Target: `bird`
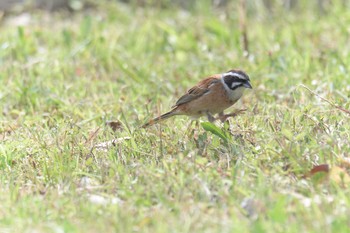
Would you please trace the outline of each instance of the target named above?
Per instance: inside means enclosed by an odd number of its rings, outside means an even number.
[[[187,91],[187,93],[180,97],[170,111],[164,114],[151,120],[142,126],[144,128],[153,125],[171,117],[178,115],[186,115],[194,118],[198,118],[206,115],[210,123],[218,119],[222,119],[226,120],[229,116],[233,116],[235,114],[230,114],[224,115],[224,110],[235,104],[242,96],[245,89],[252,89],[249,76],[243,71],[239,69],[232,69],[221,74],[215,74],[205,78],[196,85]],[[213,117],[214,114],[219,114],[218,118]]]

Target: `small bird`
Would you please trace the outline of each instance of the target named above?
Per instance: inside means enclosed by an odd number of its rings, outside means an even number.
[[[186,115],[195,118],[205,115],[211,123],[216,120],[213,115],[219,113],[219,119],[225,119],[230,116],[234,116],[232,114],[224,115],[223,111],[237,102],[241,97],[246,88],[252,89],[249,77],[246,73],[240,70],[234,69],[225,73],[212,75],[202,80],[195,86],[188,90],[186,94],[179,98],[175,105],[172,108],[172,110],[160,116],[155,118],[142,126],[144,128],[176,115]]]

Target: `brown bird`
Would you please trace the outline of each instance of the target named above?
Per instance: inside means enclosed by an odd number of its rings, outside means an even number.
[[[246,88],[252,89],[249,77],[246,73],[240,70],[231,70],[222,74],[216,74],[206,78],[201,81],[195,86],[188,90],[186,94],[181,97],[172,108],[172,110],[150,121],[141,127],[147,127],[166,119],[176,115],[185,115],[197,118],[201,116],[206,115],[211,123],[216,119],[213,115],[218,113],[220,119],[225,119],[233,114],[224,115],[223,111],[237,102],[241,97]]]

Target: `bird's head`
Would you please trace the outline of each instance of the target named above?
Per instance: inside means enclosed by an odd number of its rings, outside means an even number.
[[[241,87],[252,89],[252,85],[251,85],[249,76],[244,72],[240,70],[231,70],[227,72],[222,74],[222,78],[227,87],[233,91],[234,90]]]

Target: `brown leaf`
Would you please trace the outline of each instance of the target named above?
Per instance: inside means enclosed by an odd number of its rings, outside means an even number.
[[[310,171],[309,175],[311,176],[317,174],[315,173],[324,172],[328,173],[330,169],[330,166],[327,164],[322,164],[320,165],[314,166]]]
[[[321,172],[328,173],[330,169],[330,166],[327,164],[319,164],[321,165],[317,165],[312,168],[308,173],[303,176],[303,178],[308,178],[314,176],[315,174],[319,174]]]
[[[110,127],[114,132],[118,130],[121,130],[123,128],[121,122],[119,121],[107,121],[106,124],[106,126]]]

